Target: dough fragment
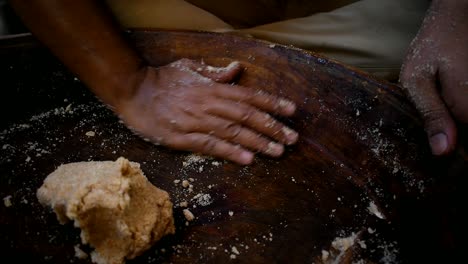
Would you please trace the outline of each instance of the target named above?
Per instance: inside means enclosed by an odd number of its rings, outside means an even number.
[[[60,223],[64,224],[73,220],[75,227],[81,228],[81,237],[82,243],[91,245],[95,250],[91,254],[92,261],[99,264],[117,264],[124,263],[126,259],[132,259],[141,254],[166,234],[171,234],[175,233],[172,205],[168,193],[152,185],[143,174],[138,163],[130,162],[122,157],[114,161],[68,163],[59,167],[45,179],[43,184],[37,191],[38,200],[42,205],[51,207],[55,212]]]

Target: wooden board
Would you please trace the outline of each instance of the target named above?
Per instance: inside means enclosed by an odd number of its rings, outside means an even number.
[[[137,30],[128,36],[149,63],[158,66],[186,57],[221,66],[237,59],[246,68],[237,83],[255,87],[290,98],[299,105],[297,114],[291,118],[282,120],[301,134],[298,144],[288,148],[285,155],[277,160],[259,156],[253,165],[244,167],[220,160],[196,156],[152,145],[129,132],[110,111],[101,105],[80,81],[30,36],[0,40],[0,81],[2,85],[0,141],[0,196],[6,204],[0,204],[0,251],[5,259],[23,260],[27,263],[90,263],[74,257],[74,246],[80,244],[79,231],[71,225],[60,225],[52,212],[38,204],[35,193],[45,177],[62,163],[92,160],[114,160],[121,156],[140,163],[144,172],[153,184],[169,192],[175,204],[187,200],[197,220],[187,225],[179,207],[173,209],[177,227],[176,235],[167,237],[143,255],[127,263],[217,263],[229,261],[243,263],[330,263],[335,260],[339,262],[386,263],[457,259],[460,255],[466,229],[463,224],[461,196],[468,173],[466,133],[461,133],[461,144],[454,155],[440,159],[431,156],[418,115],[397,86],[374,79],[358,71],[302,50],[236,36],[194,32],[164,32]],[[343,252],[333,249],[332,241],[356,235],[355,244]],[[193,193],[189,192],[173,181],[193,178]],[[368,209],[373,203],[385,219]],[[193,199],[197,194],[210,195],[208,200]],[[322,260],[323,250],[331,253],[327,261]],[[86,136],[87,131],[95,131],[95,137]]]

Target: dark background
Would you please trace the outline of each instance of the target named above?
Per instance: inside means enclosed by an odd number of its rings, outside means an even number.
[[[6,0],[0,0],[0,35],[10,35],[24,33],[28,32],[28,31],[21,22],[21,21],[16,15],[13,9],[11,8]]]

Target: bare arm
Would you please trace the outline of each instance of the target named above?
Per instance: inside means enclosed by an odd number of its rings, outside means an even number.
[[[61,60],[102,100],[113,107],[118,102],[117,98],[124,96],[130,97],[132,90],[141,79],[142,62],[138,55],[127,45],[111,17],[107,12],[101,1],[87,0],[74,1],[54,0],[12,0],[11,3],[24,22],[27,27],[31,29],[35,36],[47,46]]]
[[[297,142],[298,134],[286,128],[267,113],[274,113],[286,116],[294,113],[295,105],[287,100],[270,95],[251,88],[225,84],[233,79],[242,70],[239,64],[213,71],[206,65],[185,59],[157,68],[146,65],[126,42],[118,27],[100,1],[88,0],[12,0],[11,3],[31,31],[59,58],[105,103],[111,106],[118,116],[136,133],[152,141],[175,149],[192,151],[232,160],[241,164],[251,164],[256,151],[275,157],[282,155],[285,145]]]

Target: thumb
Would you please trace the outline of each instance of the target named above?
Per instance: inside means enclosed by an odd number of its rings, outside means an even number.
[[[410,98],[423,118],[425,126],[432,152],[435,155],[442,155],[447,154],[454,150],[456,143],[456,125],[439,92],[436,82],[436,74],[432,74],[428,72],[423,72],[407,68],[402,71],[401,83],[405,89],[406,88]]]
[[[215,67],[199,63],[192,64],[192,70],[196,71],[202,75],[213,80],[217,82],[224,83],[230,82],[234,80],[242,70],[240,63],[236,61],[229,63],[229,65],[225,67]]]

